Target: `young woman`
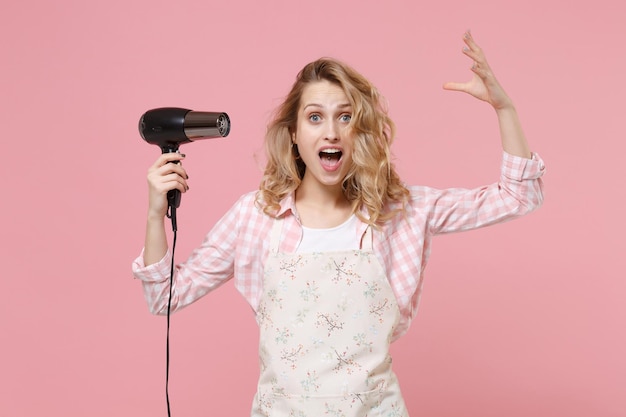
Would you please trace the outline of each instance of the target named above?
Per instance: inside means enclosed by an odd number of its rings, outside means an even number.
[[[407,412],[390,362],[389,344],[406,332],[417,309],[432,237],[436,234],[467,230],[502,222],[532,211],[541,204],[543,164],[537,155],[530,152],[513,104],[495,78],[481,50],[468,32],[464,37],[464,53],[473,60],[473,79],[467,83],[445,83],[445,89],[466,92],[494,107],[499,123],[503,150],[503,162],[499,182],[472,190],[453,189],[445,190],[403,185],[391,163],[390,148],[395,129],[374,86],[352,68],[333,59],[320,59],[305,66],[270,125],[265,139],[268,161],[259,191],[244,194],[216,225],[186,262],[176,267],[172,303],[174,311],[192,303],[231,278],[255,312],[260,331],[259,351],[261,370],[251,416],[293,417],[342,416],[407,416]],[[176,162],[184,160],[183,154],[163,154],[149,170],[149,210],[144,251],[132,266],[135,276],[143,281],[146,298],[153,314],[166,313],[170,256],[165,233],[166,193],[172,189],[188,191],[186,170]]]

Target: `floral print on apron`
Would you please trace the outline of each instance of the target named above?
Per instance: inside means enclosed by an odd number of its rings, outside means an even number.
[[[394,295],[381,266],[372,250],[372,233],[369,227],[365,233],[361,250],[314,253],[279,253],[279,242],[283,219],[276,219],[270,237],[270,251],[264,272],[263,294],[257,313],[257,321],[260,331],[259,353],[260,359],[260,376],[252,412],[252,417],[406,417],[407,413],[395,375],[392,370],[389,349],[392,333],[400,318],[399,310]]]

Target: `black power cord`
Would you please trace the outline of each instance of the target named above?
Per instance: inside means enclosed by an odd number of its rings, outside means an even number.
[[[167,320],[166,343],[166,368],[165,389],[167,408],[167,413],[168,417],[171,417],[169,394],[169,379],[170,357],[170,326],[171,306],[173,286],[173,281],[175,266],[174,256],[175,252],[177,236],[176,208],[174,205],[170,205],[167,217],[171,219],[173,232],[173,238],[171,260],[169,284],[169,292],[167,308]]]

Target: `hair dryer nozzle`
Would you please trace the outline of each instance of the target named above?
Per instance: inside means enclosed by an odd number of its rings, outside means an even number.
[[[184,130],[186,137],[193,141],[194,140],[208,138],[224,137],[228,135],[230,131],[230,119],[226,113],[205,112],[197,111],[190,111],[185,118],[185,126]]]
[[[142,137],[146,142],[160,146],[163,152],[173,152],[177,150],[180,144],[187,143],[195,140],[222,137],[227,136],[230,130],[230,120],[227,114],[222,112],[211,112],[193,111],[182,108],[169,107],[149,110],[139,120],[139,131]]]

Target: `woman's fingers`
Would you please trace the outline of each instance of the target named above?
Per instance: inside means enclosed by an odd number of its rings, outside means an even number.
[[[157,168],[153,171],[155,175],[159,175],[164,176],[168,174],[173,173],[178,175],[182,178],[187,179],[189,178],[186,171],[180,163],[173,163],[169,162]]]
[[[148,170],[148,175],[154,178],[172,173],[175,173],[185,179],[189,178],[185,170],[182,165],[182,161],[185,157],[185,154],[173,153],[165,153],[167,154],[162,154]]]
[[[172,154],[162,154],[149,169],[147,177],[151,194],[155,193],[159,195],[165,195],[169,190],[177,189],[185,193],[189,188],[187,181],[189,177],[181,162],[184,158],[184,155],[172,153]]]
[[[149,212],[151,216],[163,217],[166,213],[168,205],[167,198],[167,193],[172,190],[178,190],[183,193],[190,189],[187,181],[189,177],[182,165],[182,160],[186,157],[182,154],[174,153],[167,153],[160,156],[148,170],[147,179],[149,187]]]
[[[480,47],[475,41],[468,30],[464,35],[463,39],[466,45],[462,50],[464,54],[473,60],[471,70],[478,75],[482,77],[488,76],[490,73],[490,69],[484,53]]]
[[[469,31],[466,31],[463,37],[463,41],[467,45],[462,48],[463,53],[475,61],[482,63],[486,63],[485,55],[482,49],[475,41]]]
[[[444,83],[443,88],[447,90],[463,92],[468,92],[468,83],[456,82],[448,82]]]
[[[175,152],[173,153],[165,153],[160,156],[155,162],[151,168],[158,169],[156,168],[162,167],[170,163],[177,164],[181,164],[186,155]]]

